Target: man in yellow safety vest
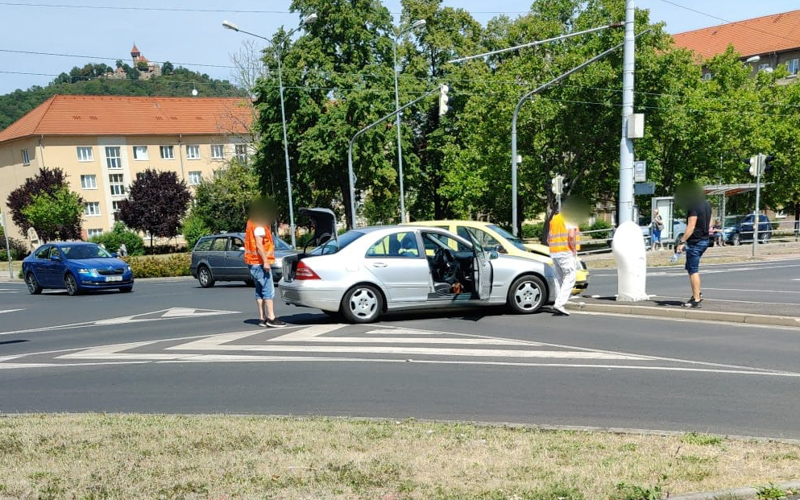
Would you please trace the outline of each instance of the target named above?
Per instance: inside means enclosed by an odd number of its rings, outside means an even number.
[[[580,233],[578,225],[562,212],[558,212],[554,215],[549,224],[548,241],[555,274],[556,292],[556,298],[553,308],[558,315],[569,316],[569,312],[564,307],[571,295],[572,290],[575,285],[577,274],[577,253],[580,248]]]

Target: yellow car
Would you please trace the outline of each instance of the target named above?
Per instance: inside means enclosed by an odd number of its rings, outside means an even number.
[[[552,265],[552,261],[549,256],[549,249],[546,245],[536,244],[526,244],[519,238],[499,227],[487,222],[466,221],[458,220],[440,220],[436,221],[417,221],[408,224],[412,225],[434,227],[445,229],[470,241],[470,234],[486,249],[496,250],[500,253],[532,259]],[[578,294],[587,288],[589,283],[589,272],[584,262],[578,258],[580,266],[577,272],[576,284],[572,291],[573,295]]]

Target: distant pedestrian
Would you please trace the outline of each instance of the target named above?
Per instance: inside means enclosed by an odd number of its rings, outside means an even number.
[[[577,253],[580,248],[580,238],[579,223],[581,219],[582,205],[579,200],[566,200],[563,205],[563,210],[556,213],[550,221],[548,233],[548,241],[555,274],[556,296],[553,308],[558,315],[570,316],[565,306],[571,295],[576,282],[578,265],[577,258]]]
[[[726,246],[725,245],[724,236],[724,231],[719,219],[716,219],[712,228],[712,236],[714,240],[715,245],[722,247]]]
[[[662,236],[662,232],[664,227],[663,219],[659,213],[658,209],[654,209],[653,216],[651,226],[651,250],[655,251],[657,246],[660,246],[660,250],[663,250]]]
[[[273,300],[275,291],[271,273],[271,264],[275,262],[275,248],[270,227],[274,219],[272,204],[267,200],[259,198],[251,203],[246,229],[244,260],[248,267],[255,286],[255,294],[259,315],[259,327],[266,327],[277,328],[286,327],[285,323],[275,317]]]
[[[118,249],[118,256],[123,257],[127,256],[128,254],[127,248],[125,244],[126,243],[121,243]]]
[[[712,207],[705,198],[702,188],[694,182],[679,187],[676,197],[676,202],[687,211],[687,228],[676,249],[678,253],[685,252],[686,256],[685,268],[690,278],[692,296],[684,305],[691,308],[698,308],[702,302],[701,281],[699,270],[700,260],[709,245],[709,237],[712,225]]]

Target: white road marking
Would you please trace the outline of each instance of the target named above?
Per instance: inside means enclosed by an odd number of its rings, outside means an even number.
[[[791,294],[800,294],[800,291],[773,290],[751,289],[741,289],[723,288],[719,288],[703,287],[703,290],[729,291],[740,292],[745,292],[768,293]]]
[[[7,313],[16,312],[25,310],[25,308],[21,308],[19,309],[1,310],[0,309],[0,314]]]
[[[162,321],[176,319],[187,319],[221,315],[238,314],[238,311],[215,310],[203,309],[181,308],[171,308],[145,313],[127,316],[85,322],[29,329],[3,332],[0,332],[0,336],[7,335],[34,333],[58,330],[73,329],[145,322]]]

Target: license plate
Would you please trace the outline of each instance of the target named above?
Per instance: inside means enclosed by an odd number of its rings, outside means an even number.
[[[106,282],[117,282],[122,281],[122,276],[107,276],[106,278]]]

